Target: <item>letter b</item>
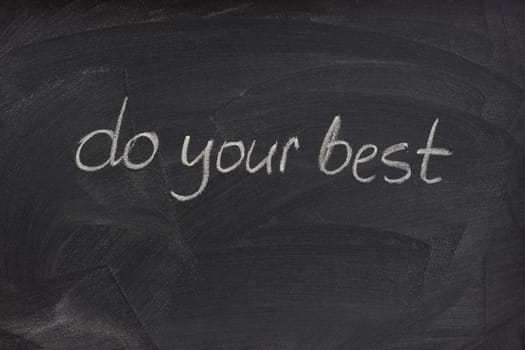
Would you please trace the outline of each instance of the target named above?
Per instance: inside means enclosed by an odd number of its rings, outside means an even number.
[[[319,167],[322,172],[328,175],[334,175],[340,172],[349,165],[352,155],[352,148],[347,142],[343,141],[337,139],[341,125],[341,121],[340,116],[336,116],[333,120],[331,125],[324,138],[319,155]],[[338,168],[331,170],[327,170],[327,164],[333,152],[334,147],[339,145],[340,146],[344,146],[346,150],[346,156],[345,160]]]

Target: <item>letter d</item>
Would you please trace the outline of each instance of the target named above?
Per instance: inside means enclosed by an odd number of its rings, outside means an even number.
[[[102,129],[96,130],[88,134],[82,138],[79,142],[79,147],[77,148],[75,160],[78,168],[87,172],[93,172],[101,169],[108,165],[114,166],[118,164],[122,161],[122,157],[115,160],[119,135],[123,117],[127,105],[128,97],[126,96],[123,101],[116,125],[115,130],[106,129]],[[111,138],[112,142],[109,156],[107,160],[101,164],[92,166],[84,164],[81,159],[81,152],[85,144],[95,136],[101,134],[107,135]]]

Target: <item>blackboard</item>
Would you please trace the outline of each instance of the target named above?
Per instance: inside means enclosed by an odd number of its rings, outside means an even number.
[[[525,154],[525,2],[508,0],[462,1],[209,1],[15,1],[0,5],[0,349],[419,349],[525,349]]]

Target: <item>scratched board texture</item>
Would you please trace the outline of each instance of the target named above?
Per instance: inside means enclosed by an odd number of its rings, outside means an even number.
[[[3,1],[0,10],[0,349],[255,349],[335,350],[358,349],[480,349],[516,350],[525,348],[525,1],[500,0],[472,1],[198,1],[80,1]],[[285,174],[248,173],[239,169],[225,176],[212,168],[209,185],[199,198],[182,203],[169,195],[171,189],[186,193],[198,187],[201,171],[181,165],[179,152],[185,135],[191,135],[194,153],[209,140],[256,140],[259,157],[274,141],[299,136],[300,152],[291,153]],[[341,138],[355,146],[372,142],[382,149],[400,141],[410,144],[404,159],[413,166],[413,178],[399,186],[381,181],[388,170],[378,161],[362,165],[362,173],[377,174],[378,180],[367,184],[357,183],[348,169],[332,177],[321,173],[316,163],[322,138],[335,114],[342,116]],[[161,146],[151,165],[139,171],[118,166],[91,173],[78,170],[74,160],[79,139],[95,129],[112,128],[124,97],[128,102],[120,137],[125,140],[142,131],[156,130]],[[434,144],[454,150],[452,157],[434,158],[430,171],[444,179],[430,186],[417,178],[421,156],[414,151],[424,145],[434,119],[440,118]],[[102,138],[84,150],[93,162],[105,158],[110,142]],[[148,144],[136,144],[135,157],[148,157]]]

